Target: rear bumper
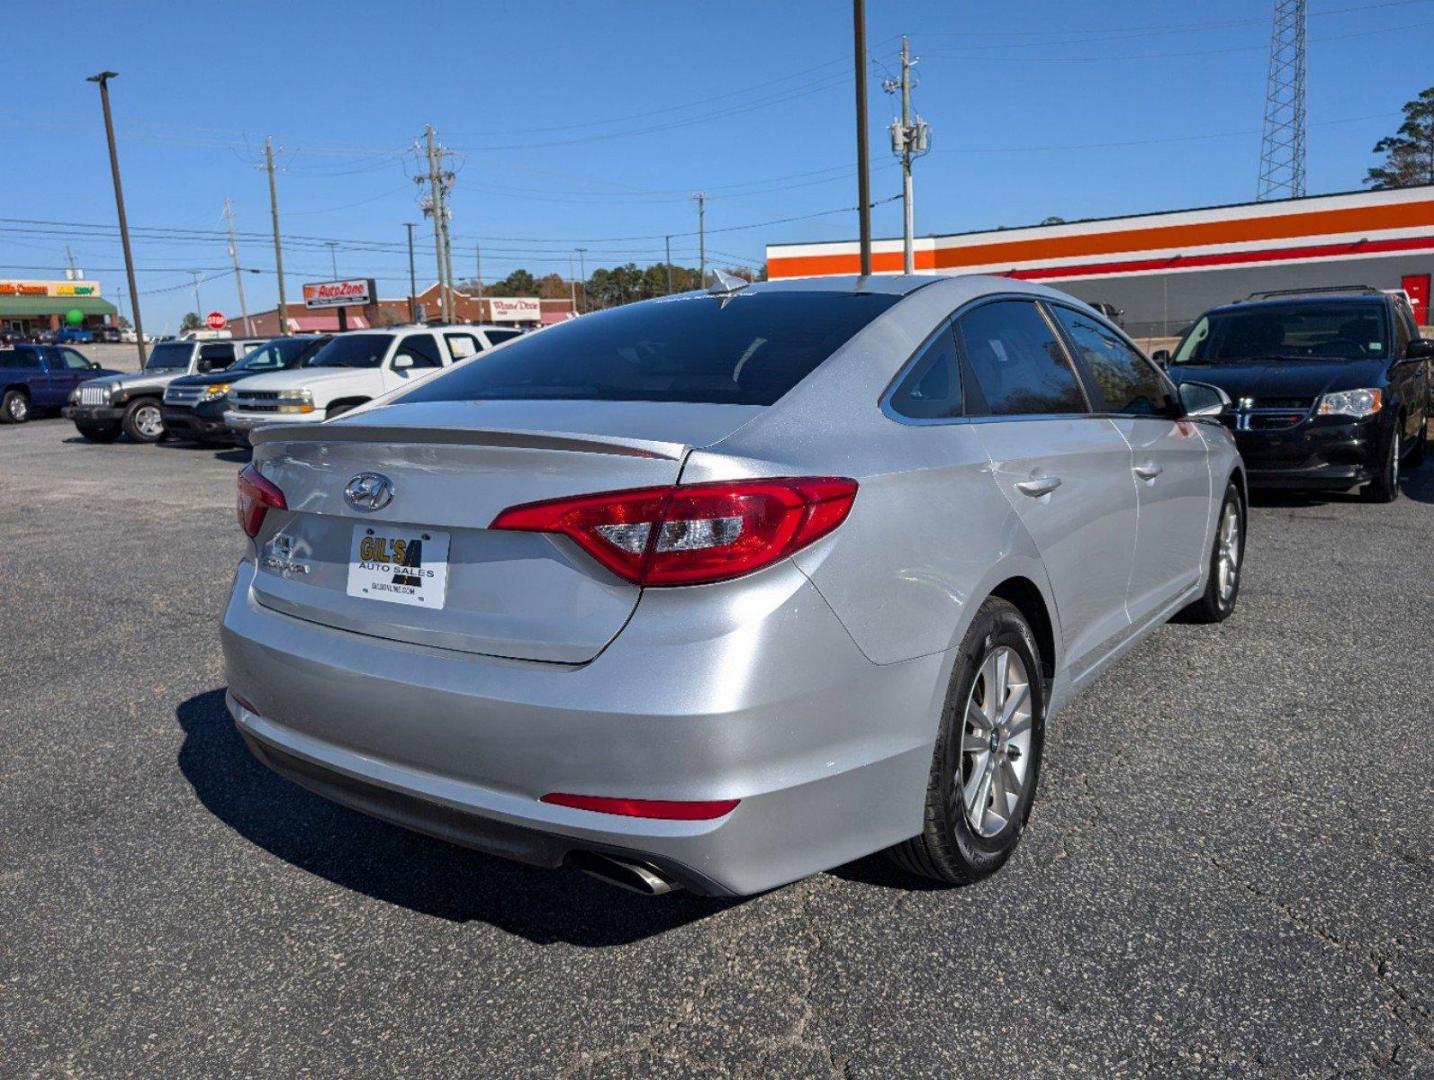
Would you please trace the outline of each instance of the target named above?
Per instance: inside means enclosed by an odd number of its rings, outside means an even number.
[[[87,423],[92,424],[116,422],[122,420],[125,412],[124,407],[89,405],[66,405],[61,409],[62,416],[77,423]]]
[[[1378,471],[1387,445],[1378,422],[1317,420],[1304,421],[1284,431],[1235,431],[1236,443],[1246,466],[1249,486],[1268,488],[1312,488],[1343,489],[1369,482]]]
[[[627,629],[596,659],[582,666],[507,660],[393,642],[320,626],[261,607],[251,594],[252,564],[241,563],[222,625],[230,712],[257,755],[281,773],[345,805],[494,854],[553,868],[581,851],[620,854],[660,867],[698,892],[748,895],[849,861],[919,833],[932,749],[949,659],[946,654],[876,666],[862,656],[810,583],[792,565],[770,568],[756,618],[692,620],[690,590],[648,590]],[[716,821],[670,821],[622,817],[542,803],[549,792],[686,800],[741,799],[735,810]]]

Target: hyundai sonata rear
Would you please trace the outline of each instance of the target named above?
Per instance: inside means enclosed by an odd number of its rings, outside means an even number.
[[[876,283],[804,284],[682,296],[582,318],[468,362],[410,392],[322,425],[264,428],[239,482],[238,519],[253,545],[239,567],[222,626],[232,715],[253,753],[282,774],[345,805],[484,851],[549,867],[571,864],[646,892],[752,893],[917,837],[930,827],[929,790],[937,773],[968,792],[961,823],[979,850],[959,864],[913,867],[950,881],[990,871],[1007,855],[1031,806],[1047,704],[1068,690],[1062,634],[1038,552],[994,476],[973,424],[928,427],[894,420],[881,395],[959,305],[991,287],[898,277]],[[1202,435],[1191,434],[1199,494],[1180,505],[1196,533],[1182,578],[1160,598],[1164,606],[1192,601],[1207,582],[1205,553],[1215,514]],[[1135,500],[1127,443],[1111,428],[1116,497]],[[943,729],[960,725],[956,774],[940,761]],[[1124,569],[1118,594],[1103,598],[1127,625]],[[990,647],[972,658],[961,651],[972,632]]]

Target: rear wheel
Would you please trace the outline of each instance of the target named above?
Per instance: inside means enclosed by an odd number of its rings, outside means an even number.
[[[993,596],[983,604],[960,647],[938,735],[926,797],[923,833],[889,851],[894,861],[909,872],[953,884],[974,882],[998,870],[1013,852],[1029,814],[1037,787],[1044,732],[1044,689],[1037,646],[1027,621],[1011,603]]]
[[[1223,622],[1233,612],[1238,598],[1244,546],[1243,539],[1243,518],[1238,488],[1233,480],[1227,487],[1217,524],[1211,555],[1206,588],[1202,596],[1179,613],[1181,620],[1202,623]]]
[[[1400,490],[1399,486],[1402,444],[1400,427],[1396,426],[1390,440],[1390,444],[1384,464],[1378,476],[1370,483],[1361,488],[1361,497],[1366,501],[1378,503],[1388,503],[1396,500],[1399,496]]]
[[[22,423],[29,419],[30,412],[30,403],[27,395],[21,391],[11,390],[6,392],[0,404],[0,422],[7,423]]]
[[[144,443],[156,443],[165,433],[159,404],[154,399],[142,398],[131,402],[127,408],[121,423],[125,434],[133,441]]]
[[[121,426],[117,423],[91,424],[82,424],[76,423],[79,434],[87,440],[100,443],[110,443],[116,440],[121,433]]]

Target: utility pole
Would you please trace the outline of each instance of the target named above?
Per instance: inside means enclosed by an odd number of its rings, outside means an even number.
[[[671,256],[670,244],[671,236],[665,236],[665,262],[667,287],[666,291],[669,296],[673,293],[673,270]]]
[[[481,245],[475,242],[475,250],[476,288],[478,307],[478,317],[480,322],[484,322],[483,315],[483,292],[481,258]]]
[[[855,74],[859,228],[860,274],[865,277],[871,273],[871,239],[866,67],[867,61],[864,0],[853,0]]]
[[[246,337],[253,337],[253,329],[249,319],[242,281],[242,274],[237,253],[237,245],[231,201],[227,196],[223,205],[228,227],[229,241],[229,251],[233,264],[237,294],[244,331]]]
[[[929,127],[920,117],[911,115],[911,69],[918,62],[910,59],[908,39],[903,35],[901,54],[901,75],[898,81],[886,80],[882,87],[889,93],[901,92],[901,118],[892,123],[890,129],[893,152],[901,159],[903,179],[904,240],[903,245],[903,269],[906,274],[914,274],[914,217],[912,161],[929,150]]]
[[[699,288],[706,288],[705,234],[705,193],[700,192],[692,194],[691,198],[697,202],[699,219],[699,255],[700,267]]]
[[[80,275],[76,265],[75,259],[69,245],[66,245],[65,252],[68,266],[69,280],[78,280]]]
[[[454,322],[454,298],[452,294],[452,264],[446,200],[446,193],[454,174],[442,170],[442,160],[446,152],[440,151],[435,141],[435,133],[432,125],[426,125],[425,132],[428,171],[426,179],[430,186],[430,194],[424,209],[433,218],[436,256],[442,315],[443,322]]]
[[[279,333],[283,335],[289,333],[286,296],[281,247],[279,216],[272,143],[272,137],[266,137],[265,148],[265,156],[271,207],[271,215],[275,254],[278,300],[278,309]]]
[[[579,259],[579,271],[583,285],[583,310],[585,314],[589,306],[588,305],[586,290],[587,279],[585,269],[585,254],[588,249],[584,247],[578,247],[574,249],[578,253]]]
[[[416,276],[414,258],[413,230],[416,223],[404,223],[407,234],[410,280],[409,311],[411,323],[417,323]]]
[[[573,256],[570,252],[569,257],[569,268],[570,300],[573,314],[577,315],[576,284],[576,280],[574,276],[574,269]]]
[[[200,296],[199,286],[199,282],[202,272],[197,270],[189,270],[188,273],[193,277],[193,286],[196,305],[195,308],[195,314],[203,320],[203,307]]]
[[[330,247],[331,257],[331,272],[333,280],[337,280],[336,257],[336,249],[338,245],[338,241],[325,241],[326,246]]]
[[[120,230],[128,284],[133,311],[140,368],[144,368],[147,359],[135,275],[121,183],[107,83],[110,78],[116,77],[118,73],[105,71],[89,77],[85,80],[97,83],[100,91],[117,207],[118,222]]]

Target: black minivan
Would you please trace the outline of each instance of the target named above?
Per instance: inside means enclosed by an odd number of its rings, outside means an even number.
[[[1194,322],[1173,351],[1153,354],[1177,384],[1189,380],[1219,387],[1232,399],[1224,419],[1233,432],[1247,467],[1250,487],[1345,489],[1359,486],[1365,499],[1385,503],[1398,497],[1401,469],[1422,464],[1428,432],[1434,340],[1422,339],[1404,297],[1361,286],[1335,289],[1256,294],[1252,299],[1210,310]]]

